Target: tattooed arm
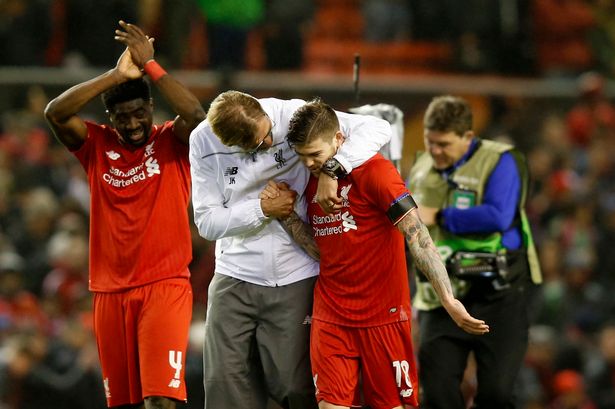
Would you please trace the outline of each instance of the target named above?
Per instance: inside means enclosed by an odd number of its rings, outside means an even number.
[[[459,327],[470,334],[483,334],[489,331],[489,327],[484,321],[473,318],[467,311],[461,302],[454,297],[447,271],[439,255],[425,224],[421,221],[417,208],[413,208],[397,225],[398,229],[405,235],[413,261],[418,269],[427,277],[441,301],[443,306]]]
[[[320,260],[319,250],[314,238],[312,228],[307,224],[294,212],[284,219],[280,219],[280,223],[293,239],[293,240],[303,248],[309,256],[318,261]]]

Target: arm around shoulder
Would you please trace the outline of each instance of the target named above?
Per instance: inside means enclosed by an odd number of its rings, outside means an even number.
[[[338,113],[341,122],[346,122],[349,129],[346,135],[346,139],[334,157],[344,168],[346,173],[350,173],[353,169],[361,165],[380,151],[383,146],[390,142],[392,135],[392,129],[389,123],[382,119],[370,116],[350,114],[342,114]]]

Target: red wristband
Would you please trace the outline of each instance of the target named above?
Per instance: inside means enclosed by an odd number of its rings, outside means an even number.
[[[167,74],[167,73],[153,58],[144,64],[143,69],[146,74],[150,77],[153,82],[157,82],[160,78]]]

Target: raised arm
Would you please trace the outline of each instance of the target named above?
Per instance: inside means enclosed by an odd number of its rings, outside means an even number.
[[[198,99],[182,84],[164,70],[154,59],[153,38],[149,38],[138,26],[121,21],[120,25],[123,30],[116,30],[116,40],[126,45],[130,51],[134,64],[141,70],[148,74],[165,99],[178,115],[174,123],[174,134],[187,145],[191,131],[205,118],[206,114]]]
[[[116,67],[88,81],[75,85],[51,101],[45,109],[45,117],[54,134],[59,141],[71,150],[76,150],[82,145],[87,136],[87,128],[85,122],[77,115],[90,101],[108,89],[128,80],[139,78],[143,75],[139,69],[132,61],[130,52],[126,49],[119,58]]]
[[[418,269],[427,277],[448,313],[461,329],[469,333],[480,335],[489,331],[488,325],[483,321],[472,317],[467,311],[461,302],[454,297],[448,274],[428,231],[425,225],[420,218],[417,208],[413,208],[397,225],[398,229],[405,235],[413,261]]]

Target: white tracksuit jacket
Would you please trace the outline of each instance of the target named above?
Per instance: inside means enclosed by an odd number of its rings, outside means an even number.
[[[298,99],[288,100],[269,98],[258,100],[273,123],[273,143],[271,147],[252,156],[239,147],[228,147],[223,145],[211,129],[208,121],[203,121],[190,135],[190,158],[192,182],[192,199],[195,223],[201,236],[208,240],[216,240],[216,272],[258,285],[269,286],[287,285],[318,274],[318,262],[309,257],[292,239],[277,220],[263,215],[258,196],[269,180],[284,181],[299,194],[295,207],[297,214],[305,220],[306,216],[306,204],[303,196],[309,177],[308,171],[286,141],[286,135],[292,114],[306,102]],[[347,138],[335,157],[348,170],[360,165],[379,151],[380,147],[389,142],[392,133],[390,123],[376,117],[336,112],[340,121],[341,131]]]

